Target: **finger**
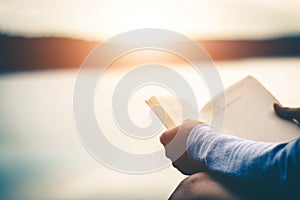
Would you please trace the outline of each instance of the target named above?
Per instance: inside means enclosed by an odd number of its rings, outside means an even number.
[[[182,137],[182,140],[185,141],[187,136],[194,127],[199,124],[203,124],[203,122],[201,122],[193,120],[185,120],[181,126],[177,126],[164,132],[161,136],[160,138],[160,142],[165,146],[171,142],[172,140],[176,135],[176,134],[180,132]]]
[[[172,165],[176,168],[182,173],[186,175],[190,175],[200,171],[202,171],[206,168],[202,164],[193,160],[188,157],[187,152],[185,152],[181,157],[174,161],[172,161]]]
[[[164,132],[160,137],[160,142],[165,146],[170,143],[172,139],[176,136],[177,132],[178,132],[179,126],[177,126]]]
[[[283,107],[280,105],[276,103],[274,103],[273,108],[274,106],[275,113],[280,117],[284,119],[291,120],[297,119],[298,121],[300,118],[300,108],[293,108]]]

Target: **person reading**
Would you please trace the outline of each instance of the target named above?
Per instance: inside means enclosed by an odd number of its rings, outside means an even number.
[[[285,143],[279,143],[257,142],[227,135],[222,135],[203,122],[194,121],[188,120],[181,125],[168,130],[161,135],[160,140],[165,148],[166,156],[171,159],[173,166],[183,173],[190,176],[182,181],[170,197],[171,200],[180,199],[220,199],[224,200],[228,199],[232,200],[249,199],[299,199],[300,195],[298,191],[300,184],[300,137]],[[277,115],[282,118],[293,122],[299,125],[300,119],[300,108],[291,108],[283,107],[278,104],[274,104],[274,109]],[[178,158],[174,152],[181,148],[185,148],[185,152]],[[169,145],[174,138],[177,138],[174,145]]]

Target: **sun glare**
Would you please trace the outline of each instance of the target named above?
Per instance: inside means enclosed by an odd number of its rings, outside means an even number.
[[[181,29],[178,16],[175,14],[179,12],[178,8],[173,6],[173,8],[166,4],[162,2],[159,6],[155,4],[146,4],[142,2],[137,2],[132,5],[123,4],[123,5],[116,5],[109,9],[102,12],[96,12],[94,17],[96,21],[101,22],[102,26],[95,26],[95,23],[91,24],[92,27],[89,27],[94,33],[101,34],[107,37],[126,31],[142,28],[157,28],[174,29]],[[102,27],[107,27],[103,30]]]
[[[146,1],[128,0],[124,1],[112,0],[108,1],[100,0],[85,0],[61,1],[57,0],[49,1],[42,1],[31,0],[27,1],[8,1],[0,4],[0,31],[3,32],[32,36],[59,36],[76,37],[94,40],[94,39],[101,40],[109,38],[114,35],[134,29],[145,28],[162,28],[172,30],[189,36],[203,39],[250,38],[256,38],[269,37],[287,34],[294,34],[300,32],[300,28],[299,24],[300,16],[299,12],[300,4],[291,0],[270,1],[263,3],[259,0],[247,1],[239,1],[201,0],[197,1],[189,0],[185,1],[157,0]]]

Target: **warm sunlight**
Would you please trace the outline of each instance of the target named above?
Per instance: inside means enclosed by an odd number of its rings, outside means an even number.
[[[294,199],[299,196],[300,176],[300,94],[297,87],[300,83],[300,0],[47,0],[0,0],[0,200],[24,200],[47,199],[90,200],[94,199],[123,200],[141,199],[148,200],[217,199],[221,200],[270,199]]]
[[[208,39],[227,38],[253,38],[272,37],[287,34],[295,34],[300,32],[298,24],[300,20],[300,15],[298,11],[300,7],[300,3],[292,0],[284,1],[268,1],[264,2],[258,1],[241,1],[233,0],[229,2],[219,1],[221,0],[202,1],[161,1],[157,0],[149,1],[122,1],[114,0],[107,2],[103,0],[97,1],[41,1],[32,0],[24,2],[8,1],[0,3],[0,31],[6,33],[21,34],[31,36],[67,36],[102,40],[122,32],[139,28],[163,28],[168,29],[182,33],[192,37]]]

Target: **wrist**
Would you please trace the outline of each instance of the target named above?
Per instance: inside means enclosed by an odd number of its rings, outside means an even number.
[[[190,158],[196,161],[205,162],[205,160],[207,153],[209,143],[210,143],[212,138],[210,136],[208,140],[204,139],[211,134],[210,131],[212,130],[210,126],[207,124],[200,124],[196,126],[190,131],[186,143],[187,152]]]

